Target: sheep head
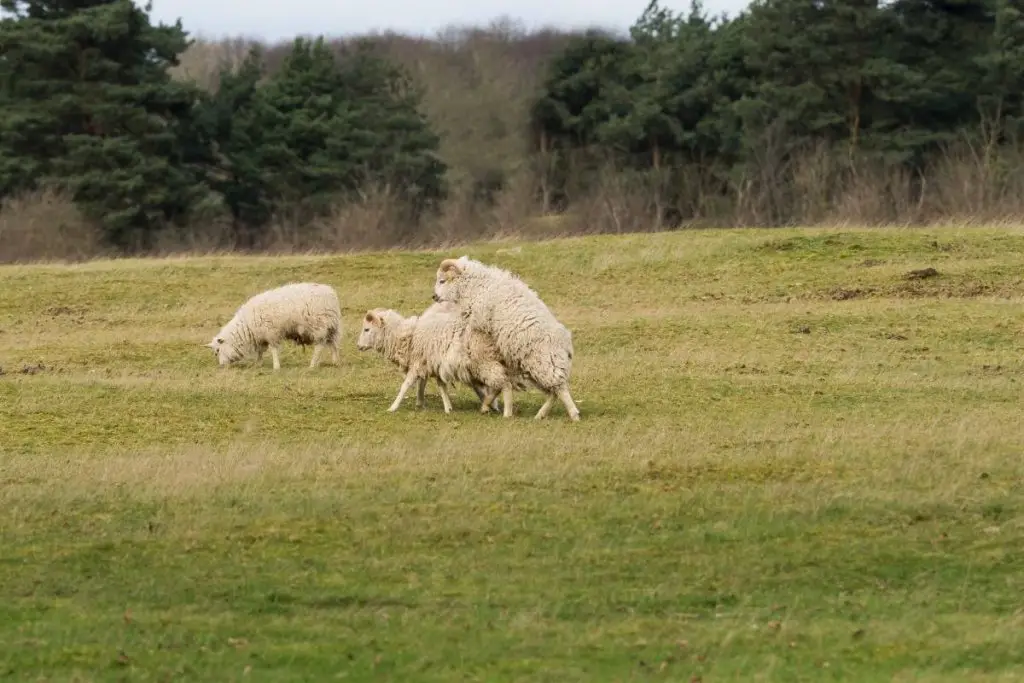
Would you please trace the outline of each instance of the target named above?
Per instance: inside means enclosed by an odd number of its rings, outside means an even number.
[[[459,297],[458,289],[455,284],[464,273],[467,257],[463,256],[458,259],[444,259],[437,270],[432,299],[436,302],[457,302]]]
[[[213,350],[220,366],[223,367],[231,363],[241,359],[242,355],[238,350],[233,343],[229,343],[222,337],[218,336],[204,346]]]
[[[362,330],[356,344],[359,350],[363,351],[374,348],[380,336],[384,324],[382,316],[383,311],[380,309],[373,309],[366,312],[363,321]]]
[[[399,313],[390,309],[376,308],[368,311],[364,317],[362,330],[357,341],[357,348],[362,351],[370,349],[380,349],[384,343],[386,329],[393,329],[402,322],[403,318]]]

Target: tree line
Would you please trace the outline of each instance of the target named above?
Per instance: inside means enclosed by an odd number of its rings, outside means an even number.
[[[884,222],[1005,214],[1021,209],[1020,135],[1024,114],[1024,16],[1013,0],[756,0],[737,17],[709,16],[698,2],[680,14],[652,2],[624,36],[605,31],[524,33],[501,27],[444,34],[432,40],[383,35],[340,41],[297,39],[286,45],[237,44],[232,52],[190,39],[182,25],[153,25],[148,11],[127,0],[0,0],[0,252],[27,197],[66,197],[102,243],[118,251],[147,250],[183,235],[216,231],[231,247],[259,249],[274,235],[308,247],[326,224],[347,232],[345,245],[426,242],[498,231],[614,231],[670,228],[687,224],[770,225],[839,219]],[[22,232],[40,232],[57,219],[37,211],[38,220],[19,219]]]
[[[888,186],[876,187],[875,200],[895,216],[898,202],[925,198],[928,180],[955,149],[970,151],[994,188],[1020,171],[996,158],[999,150],[1020,145],[1024,109],[1024,17],[1015,0],[757,0],[735,20],[709,18],[697,3],[685,15],[676,15],[652,3],[631,29],[630,41],[595,35],[575,41],[552,61],[550,73],[531,112],[531,124],[537,132],[537,153],[550,157],[544,204],[561,203],[595,183],[592,170],[608,159],[647,188],[655,223],[676,222],[715,212],[716,204],[749,202],[754,222],[772,225],[803,217],[806,202],[834,203],[859,176],[888,172]],[[569,181],[568,169],[583,170]]]

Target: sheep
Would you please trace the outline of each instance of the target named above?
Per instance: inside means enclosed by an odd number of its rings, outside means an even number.
[[[368,311],[364,318],[363,329],[357,341],[357,348],[361,351],[373,349],[397,366],[404,373],[408,373],[411,362],[413,332],[420,316],[405,317],[391,309],[376,308]],[[419,382],[416,405],[419,409],[424,406],[426,380],[424,376]],[[450,403],[446,388],[442,383],[438,382],[441,395],[447,411]],[[399,399],[388,412],[393,412],[397,407]],[[474,386],[479,398],[483,398],[482,393]]]
[[[330,349],[334,366],[338,366],[342,325],[338,295],[331,286],[318,283],[303,282],[289,284],[254,295],[241,306],[207,346],[213,350],[221,368],[255,353],[257,363],[262,360],[264,351],[269,347],[275,371],[280,370],[279,346],[286,339],[304,346],[315,345],[309,368],[314,368],[318,365],[321,353],[326,348]]]
[[[434,302],[450,302],[458,305],[467,323],[467,330],[481,332],[493,339],[503,364],[516,376],[521,376],[547,395],[547,399],[536,415],[535,420],[547,417],[556,398],[561,399],[571,421],[579,421],[579,411],[570,394],[569,383],[574,352],[571,333],[552,313],[536,293],[517,276],[505,270],[463,256],[458,259],[443,259],[436,273],[433,297]],[[505,416],[510,417],[513,385],[508,383],[501,389]]]
[[[479,332],[469,332],[457,306],[446,303],[435,303],[421,314],[415,324],[412,337],[411,356],[413,363],[410,368],[417,378],[434,377],[445,386],[459,381],[472,387],[482,401],[480,412],[487,413],[502,387],[509,384],[516,388],[526,388],[526,384],[519,376],[509,373],[507,368],[501,363],[498,352],[490,338]],[[404,394],[400,391],[395,407]],[[500,403],[494,407],[500,409]]]
[[[518,386],[525,386],[522,382],[508,376],[490,340],[482,335],[463,336],[464,324],[455,305],[434,304],[418,316],[403,317],[391,309],[373,309],[367,312],[357,346],[361,351],[373,348],[399,367],[406,375],[397,397],[387,411],[395,413],[412,383],[418,381],[416,407],[423,407],[426,381],[432,377],[437,382],[446,414],[453,410],[447,389],[450,384],[461,382],[470,386],[481,401],[481,413],[489,412],[500,388],[510,382]],[[500,409],[500,403],[493,406]]]

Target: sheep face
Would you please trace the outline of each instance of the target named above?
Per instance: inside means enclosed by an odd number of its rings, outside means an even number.
[[[225,338],[215,337],[207,346],[212,349],[221,367],[228,365],[241,359],[242,354],[232,343],[226,342]]]
[[[374,309],[366,312],[363,322],[362,330],[356,344],[359,351],[364,351],[380,347],[383,341],[384,333],[384,329],[389,311],[382,309]]]
[[[462,275],[466,257],[458,259],[446,259],[441,262],[436,274],[432,299],[437,303],[445,302],[458,303],[460,296],[458,281]]]

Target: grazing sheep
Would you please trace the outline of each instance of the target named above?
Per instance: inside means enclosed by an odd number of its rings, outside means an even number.
[[[207,346],[214,351],[222,367],[255,353],[257,362],[261,361],[265,350],[269,347],[272,357],[274,370],[280,370],[279,346],[286,339],[302,345],[315,345],[309,368],[316,368],[323,348],[330,348],[333,364],[338,365],[342,326],[339,301],[335,290],[329,285],[305,282],[289,284],[257,294],[244,303]]]
[[[389,408],[389,412],[395,412],[414,381],[418,383],[416,407],[423,407],[426,381],[432,377],[437,382],[446,414],[453,410],[447,389],[452,383],[461,382],[470,386],[481,401],[481,412],[486,413],[503,385],[511,381],[497,357],[497,353],[489,339],[482,335],[463,336],[464,323],[456,307],[445,304],[434,304],[418,316],[403,317],[391,309],[374,309],[367,312],[357,346],[361,350],[375,349],[405,372],[405,379],[395,400]]]
[[[561,400],[571,420],[579,421],[579,412],[568,389],[574,350],[570,331],[558,321],[541,299],[526,283],[508,271],[463,256],[458,259],[444,259],[437,270],[433,298],[435,302],[450,302],[458,305],[471,332],[482,332],[493,340],[503,363],[514,375],[523,377],[549,396],[534,418],[541,419],[547,416],[556,398]],[[506,384],[502,389],[505,416],[511,416],[513,384]]]

